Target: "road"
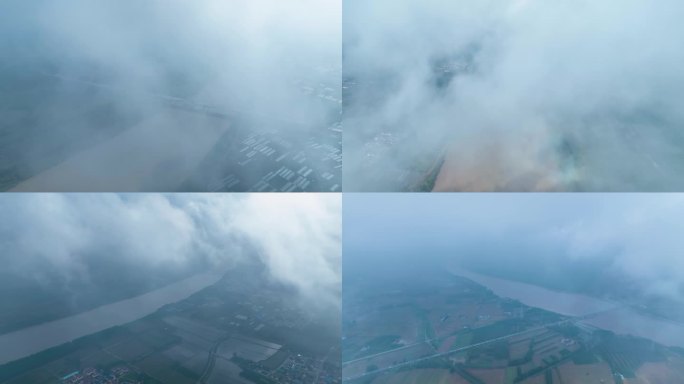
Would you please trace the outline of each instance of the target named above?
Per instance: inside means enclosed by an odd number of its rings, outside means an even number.
[[[218,349],[223,342],[231,338],[233,336],[227,336],[217,341],[215,344],[214,344],[209,352],[208,359],[203,371],[198,380],[196,384],[202,384],[206,383],[208,379],[209,379],[214,368],[217,356],[216,355]]]
[[[623,307],[612,307],[610,308],[601,310],[578,317],[571,318],[555,322],[549,323],[518,332],[492,339],[451,350],[446,352],[438,353],[386,367],[352,377],[344,378],[343,381],[348,382],[384,372],[397,369],[403,367],[413,365],[425,361],[449,355],[511,338],[517,336],[538,331],[549,327],[556,326],[568,323],[576,323],[601,314],[607,312],[615,310]],[[415,343],[408,346],[398,348],[380,353],[349,361],[343,363],[343,366],[355,362],[372,358],[373,357],[423,344],[430,341],[422,341],[424,342]]]
[[[433,341],[438,341],[442,338],[437,337],[432,339],[428,339],[417,342],[393,349],[388,350],[374,354],[365,356],[355,359],[346,361],[341,364],[345,366],[356,362],[370,359],[379,356],[410,348],[432,342]]]

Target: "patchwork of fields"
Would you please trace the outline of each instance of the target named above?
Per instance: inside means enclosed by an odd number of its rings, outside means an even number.
[[[567,317],[527,306],[513,300],[499,298],[490,291],[465,278],[440,276],[434,277],[428,281],[418,283],[414,286],[399,283],[395,286],[386,284],[383,288],[370,285],[348,289],[343,327],[343,381],[351,384],[427,383],[508,384],[521,383],[532,384],[669,383],[678,374],[684,374],[682,363],[684,357],[676,350],[639,338],[617,335],[585,325],[582,318]]]

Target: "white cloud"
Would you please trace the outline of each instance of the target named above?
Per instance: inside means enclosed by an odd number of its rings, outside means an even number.
[[[335,195],[295,194],[247,194],[243,195],[205,194],[171,195],[147,194],[122,195],[106,194],[18,194],[4,196],[0,201],[3,218],[0,228],[0,243],[3,249],[2,261],[7,271],[39,283],[52,278],[89,281],[91,268],[98,264],[108,264],[126,274],[128,270],[144,271],[151,277],[163,272],[187,273],[208,268],[222,268],[258,257],[274,280],[296,288],[303,299],[322,308],[339,308],[341,241],[340,198]]]
[[[383,129],[414,132],[415,140],[403,143],[386,165],[401,164],[403,155],[417,153],[430,157],[446,140],[451,143],[444,189],[562,190],[567,189],[610,190],[662,190],[681,189],[681,137],[679,128],[684,122],[679,106],[684,98],[684,76],[677,66],[684,58],[684,46],[681,42],[683,3],[671,0],[655,3],[642,0],[614,1],[482,1],[474,2],[420,1],[351,1],[345,4],[345,73],[366,83],[388,75],[395,81],[377,108],[365,109],[364,93],[355,93],[360,109],[348,112],[354,118],[344,127],[347,138]],[[431,61],[471,53],[471,70],[455,77],[447,90],[436,91]],[[350,186],[365,160],[350,146],[345,148]],[[571,159],[562,147],[570,142],[576,157]]]
[[[5,97],[21,94],[19,105],[30,112],[30,118],[21,119],[7,113],[15,121],[4,128],[13,133],[3,140],[4,145],[13,146],[12,138],[19,137],[27,148],[16,160],[25,177],[32,177],[68,156],[72,161],[54,169],[56,181],[39,176],[37,185],[29,183],[27,189],[54,190],[40,185],[69,184],[61,190],[89,190],[88,181],[102,174],[124,174],[117,181],[117,191],[177,191],[191,175],[199,180],[212,177],[215,170],[198,166],[222,135],[237,131],[236,137],[266,130],[289,142],[300,134],[322,135],[341,108],[338,103],[307,94],[304,86],[339,89],[341,65],[341,0],[194,0],[165,0],[96,2],[81,0],[61,2],[8,0],[3,6],[0,22],[0,34],[12,37],[0,40],[2,76],[22,84],[22,90],[8,87]],[[231,117],[223,120],[208,118],[202,114],[186,114],[169,106],[167,96],[183,99],[193,106],[208,106]],[[51,140],[70,143],[64,154],[52,147]],[[27,138],[14,132],[25,127],[38,131]],[[175,177],[163,176],[155,168],[167,169]],[[107,140],[108,135],[125,130],[125,134],[117,135],[115,140]],[[135,179],[141,172],[150,175],[141,181]],[[89,161],[78,161],[77,151]],[[193,140],[186,140],[186,132],[192,132]]]
[[[580,271],[592,270],[591,278],[619,279],[619,285],[628,282],[629,286],[612,286],[617,292],[655,294],[684,302],[684,244],[682,218],[684,214],[684,194],[582,194],[576,193],[524,194],[349,194],[344,201],[345,264],[360,266],[375,262],[379,265],[411,265],[412,261],[425,264],[451,262],[478,265],[483,271],[502,268],[520,272],[519,265],[534,266],[541,275],[547,270],[552,271],[572,285],[574,281],[586,281],[587,276],[574,276],[562,268],[576,267]]]
[[[296,286],[311,300],[322,300],[321,305],[340,307],[339,297],[341,286],[341,204],[339,196],[321,195],[274,195],[256,194],[247,201],[244,208],[235,217],[234,227],[259,247],[259,253],[275,278]]]

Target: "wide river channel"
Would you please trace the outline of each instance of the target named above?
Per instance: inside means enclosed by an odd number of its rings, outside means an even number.
[[[180,301],[205,288],[218,282],[224,273],[210,272],[193,276],[139,296],[102,306],[86,312],[12,332],[0,335],[0,364],[19,359],[88,335],[93,334],[111,327],[128,323],[144,317],[153,313],[165,305]]]
[[[490,289],[496,296],[509,298],[519,301],[527,306],[539,308],[564,315],[575,317],[596,314],[582,321],[583,323],[619,334],[636,336],[648,339],[667,346],[676,346],[684,348],[684,324],[645,315],[619,303],[599,299],[579,294],[555,291],[538,286],[484,275],[457,268],[450,268],[453,274],[467,278]]]

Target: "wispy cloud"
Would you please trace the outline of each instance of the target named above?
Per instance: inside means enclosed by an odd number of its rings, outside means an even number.
[[[282,194],[247,195],[199,194],[188,195],[40,194],[12,194],[0,199],[0,208],[3,218],[0,228],[0,240],[3,250],[0,260],[4,266],[3,274],[27,281],[31,284],[60,289],[89,286],[101,289],[102,278],[111,282],[113,273],[144,287],[146,283],[187,275],[212,268],[221,269],[246,263],[263,264],[270,279],[295,289],[311,310],[339,310],[341,241],[340,197],[336,195]]]
[[[684,7],[676,1],[653,3],[639,0],[594,2],[590,1],[482,1],[474,2],[414,1],[349,1],[345,2],[345,75],[358,81],[349,100],[346,151],[347,180],[353,189],[397,189],[397,185],[374,185],[372,176],[364,186],[361,178],[370,172],[379,175],[393,168],[408,169],[421,167],[420,162],[446,152],[446,161],[436,185],[437,190],[681,190],[682,140],[679,127],[684,121],[679,105],[684,99],[684,77],[676,64],[684,60],[684,50],[679,38]],[[400,141],[373,170],[364,168],[369,163],[368,150],[364,145],[387,131]]]

